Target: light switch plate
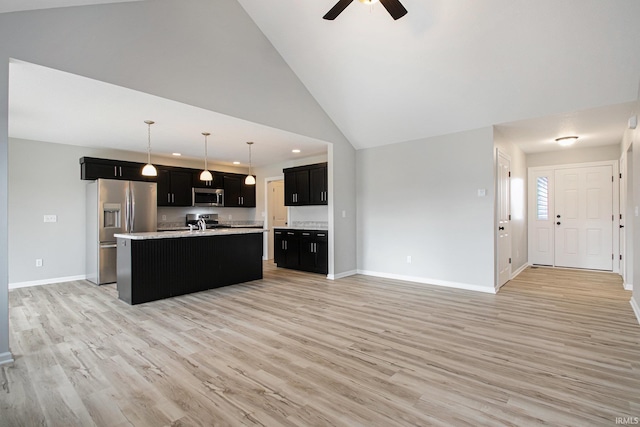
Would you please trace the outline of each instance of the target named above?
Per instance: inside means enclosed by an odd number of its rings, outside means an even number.
[[[485,197],[486,195],[486,189],[478,189],[477,191],[478,197]]]
[[[44,215],[44,222],[47,223],[53,223],[57,222],[57,215]]]

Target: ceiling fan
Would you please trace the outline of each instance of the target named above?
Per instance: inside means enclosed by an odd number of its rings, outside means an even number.
[[[405,15],[407,11],[404,7],[399,0],[379,0],[395,21]],[[329,20],[333,20],[354,0],[339,0],[334,6],[327,14],[323,16],[323,19]],[[359,0],[363,3],[371,4],[378,0]]]

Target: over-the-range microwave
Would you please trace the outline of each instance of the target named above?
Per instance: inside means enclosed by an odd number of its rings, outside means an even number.
[[[224,206],[224,189],[197,188],[192,188],[192,206],[199,206],[203,207],[216,206]]]

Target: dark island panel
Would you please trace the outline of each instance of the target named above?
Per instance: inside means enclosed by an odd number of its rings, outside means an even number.
[[[137,240],[118,238],[118,281],[117,286],[120,299],[132,305],[254,280],[262,279],[262,233],[202,236],[195,238],[174,238]]]

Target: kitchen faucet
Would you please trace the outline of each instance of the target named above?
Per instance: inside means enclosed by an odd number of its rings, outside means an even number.
[[[201,231],[202,229],[202,231],[206,230],[206,223],[205,219],[201,218],[198,221],[198,225]]]

